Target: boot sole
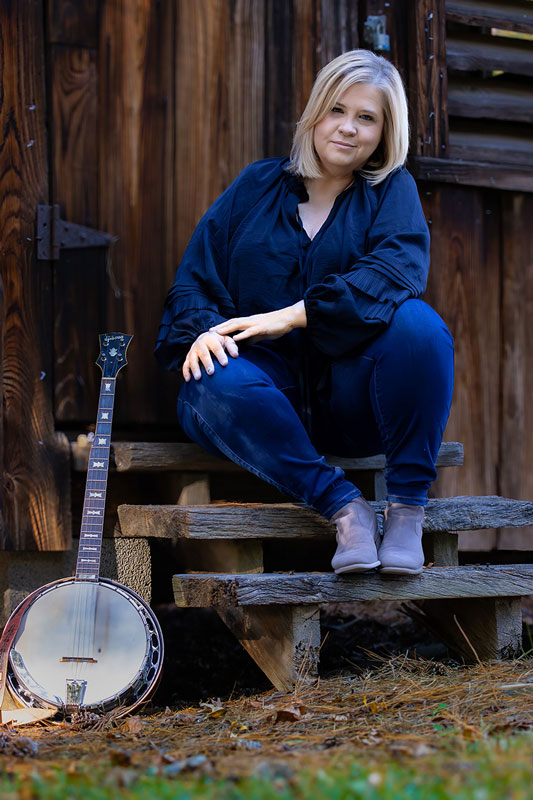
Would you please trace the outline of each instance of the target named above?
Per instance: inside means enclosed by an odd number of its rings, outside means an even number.
[[[411,575],[417,575],[422,573],[423,567],[417,570],[405,568],[397,567],[383,567],[380,569],[380,573],[388,574]]]
[[[334,570],[335,574],[340,574],[352,572],[364,572],[375,568],[379,566],[381,562],[377,561],[369,564],[353,564],[342,567]]]

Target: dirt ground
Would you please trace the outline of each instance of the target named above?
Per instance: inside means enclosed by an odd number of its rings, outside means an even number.
[[[324,615],[320,681],[309,685],[304,679],[291,694],[277,693],[215,615],[206,611],[185,611],[168,606],[157,607],[167,647],[164,676],[149,708],[122,720],[102,719],[93,724],[43,723],[12,731],[0,728],[0,765],[9,773],[45,774],[57,766],[71,772],[99,765],[116,771],[122,784],[149,768],[163,774],[192,774],[231,777],[253,774],[267,776],[285,775],[312,764],[314,769],[343,757],[420,757],[433,754],[452,742],[457,747],[499,734],[510,735],[533,728],[533,659],[529,656],[513,661],[462,667],[418,622],[405,615],[397,603],[372,603],[340,608],[330,607]],[[525,622],[533,627],[533,602],[526,603]]]

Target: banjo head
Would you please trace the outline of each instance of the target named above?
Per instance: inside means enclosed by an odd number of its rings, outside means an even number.
[[[84,581],[69,579],[47,585],[24,613],[10,651],[8,681],[12,692],[25,705],[46,705],[69,711],[76,710],[106,711],[121,705],[131,707],[145,700],[156,686],[161,672],[163,656],[163,641],[159,624],[149,606],[134,592],[110,580]]]

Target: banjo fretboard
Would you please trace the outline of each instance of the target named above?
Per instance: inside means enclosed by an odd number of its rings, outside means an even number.
[[[101,383],[96,426],[90,449],[76,570],[76,580],[89,581],[97,581],[99,576],[110,452],[111,434],[116,382],[116,374],[126,364],[125,353],[132,337],[124,334],[101,334],[101,353],[97,363],[101,366],[103,374]]]

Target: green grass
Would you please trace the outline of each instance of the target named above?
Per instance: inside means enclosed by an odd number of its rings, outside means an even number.
[[[286,800],[310,798],[314,800],[468,800],[525,800],[532,796],[533,767],[533,736],[530,732],[469,743],[447,742],[439,752],[424,757],[393,760],[389,755],[368,750],[368,756],[363,758],[360,753],[351,756],[345,752],[331,758],[326,767],[314,769],[298,769],[294,760],[281,757],[254,760],[260,776],[226,779],[207,777],[164,776],[155,766],[143,772],[129,768],[101,767],[91,771],[87,766],[69,774],[48,767],[39,775],[37,762],[34,773],[23,778],[15,772],[10,776],[3,774],[0,780],[0,797],[4,800],[117,800],[151,800],[156,797],[165,800],[198,800],[202,798],[232,800]]]

